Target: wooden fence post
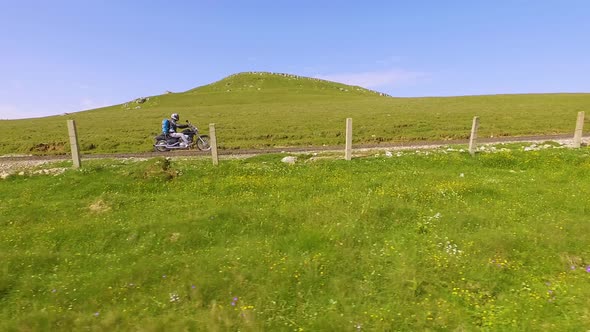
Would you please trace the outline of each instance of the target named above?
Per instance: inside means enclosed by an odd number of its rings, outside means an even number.
[[[585,112],[581,111],[583,112],[578,112],[577,120],[576,125],[573,141],[573,147],[576,148],[580,148],[583,134],[583,129],[585,114]]]
[[[73,165],[74,168],[80,168],[81,166],[81,160],[80,158],[78,142],[77,133],[75,122],[74,120],[67,120],[67,123],[70,141],[71,150]]]
[[[346,121],[346,140],[345,155],[345,159],[347,160],[351,160],[352,156],[352,118],[347,118]]]
[[[476,147],[477,133],[479,125],[479,117],[475,116],[473,119],[472,127],[471,132],[469,143],[469,153],[473,156],[475,155]]]
[[[215,124],[210,122],[209,127],[209,132],[211,149],[211,153],[213,165],[218,165],[218,158],[217,143],[216,139]]]

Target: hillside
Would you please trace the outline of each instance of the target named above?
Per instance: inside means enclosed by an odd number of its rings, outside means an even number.
[[[179,93],[169,93],[104,108],[45,118],[0,121],[0,131],[4,134],[0,146],[0,154],[62,154],[69,151],[66,119],[76,119],[82,153],[140,152],[152,150],[153,138],[159,131],[161,120],[175,112],[181,114],[181,121],[188,119],[206,132],[209,123],[216,123],[219,144],[221,149],[335,145],[343,144],[344,122],[348,116],[354,119],[354,144],[467,138],[472,117],[477,114],[481,119],[480,135],[489,137],[542,134],[568,133],[573,131],[577,111],[585,111],[590,103],[590,94],[543,94],[476,96],[435,98],[394,98],[360,87],[286,74],[258,73],[240,73],[207,85]]]

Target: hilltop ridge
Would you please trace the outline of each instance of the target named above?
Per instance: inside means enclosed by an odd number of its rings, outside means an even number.
[[[186,93],[215,92],[238,92],[251,91],[249,92],[263,91],[269,89],[275,90],[289,88],[287,89],[315,91],[342,93],[347,93],[359,95],[376,95],[386,97],[392,97],[384,93],[358,86],[349,85],[341,83],[315,78],[285,73],[263,72],[242,72],[230,75],[218,81],[186,91]]]

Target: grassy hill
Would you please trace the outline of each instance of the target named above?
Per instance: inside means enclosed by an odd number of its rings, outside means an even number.
[[[239,73],[205,86],[189,90],[188,93],[234,92],[275,92],[293,94],[301,93],[308,94],[337,94],[340,92],[358,96],[371,96],[378,95],[385,96],[385,94],[359,87],[318,79],[282,73],[252,72],[247,73]]]
[[[221,149],[332,145],[343,144],[344,122],[348,116],[354,119],[354,143],[372,143],[467,138],[473,115],[481,116],[480,136],[502,136],[567,133],[573,132],[576,113],[587,109],[590,104],[590,94],[543,94],[476,96],[435,98],[393,98],[364,88],[286,74],[260,73],[240,73],[211,84],[180,93],[170,93],[151,97],[141,104],[134,102],[65,115],[33,119],[0,121],[0,131],[4,134],[0,145],[0,154],[15,153],[51,154],[64,153],[69,150],[66,119],[76,119],[83,153],[127,152],[152,151],[153,138],[160,129],[160,121],[174,112],[180,113],[182,121],[188,119],[206,132],[209,123],[216,123],[219,144]]]

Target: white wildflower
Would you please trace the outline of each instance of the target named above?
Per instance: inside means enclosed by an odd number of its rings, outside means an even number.
[[[172,293],[168,294],[170,295],[170,302],[179,302],[180,300],[180,298],[178,294],[176,293]]]

